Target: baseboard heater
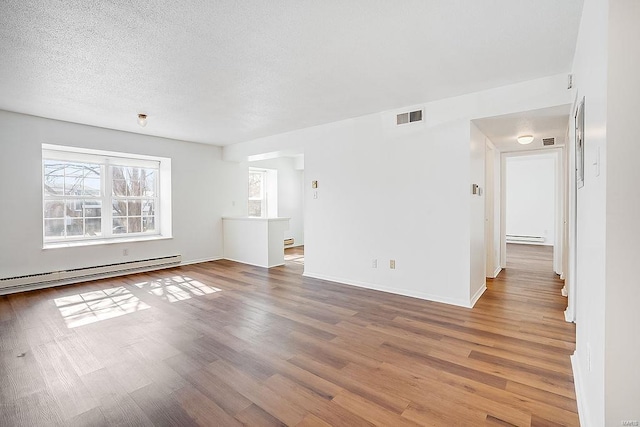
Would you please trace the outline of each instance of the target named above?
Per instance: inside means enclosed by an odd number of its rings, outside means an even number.
[[[506,235],[506,242],[509,243],[543,243],[545,242],[545,238],[540,236],[534,236],[514,235]]]
[[[181,263],[182,259],[181,255],[170,256],[118,263],[108,264],[98,266],[35,274],[6,278],[0,278],[0,295],[35,289],[57,285],[75,283],[83,281],[117,276],[126,274],[176,266]]]

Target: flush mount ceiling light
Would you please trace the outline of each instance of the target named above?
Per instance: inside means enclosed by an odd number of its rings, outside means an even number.
[[[145,127],[147,123],[147,115],[145,114],[139,113],[141,114],[138,114],[137,122],[141,127]]]
[[[517,139],[518,143],[524,145],[530,144],[533,140],[535,138],[531,135],[522,135],[524,136],[519,136]]]

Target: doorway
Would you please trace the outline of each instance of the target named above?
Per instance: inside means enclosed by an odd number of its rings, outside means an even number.
[[[562,241],[561,210],[559,194],[561,191],[559,166],[562,164],[559,150],[540,150],[535,152],[503,153],[503,186],[502,207],[504,250],[503,258],[505,267],[510,268],[510,259],[528,254],[533,259],[549,258],[551,262],[548,269],[560,275],[562,272],[561,261]]]
[[[249,216],[261,211],[265,217],[276,217],[288,218],[289,227],[284,231],[284,255],[285,267],[293,267],[300,270],[301,275],[304,263],[304,153],[288,153],[276,152],[255,156],[251,156],[248,160],[250,182],[249,191]],[[255,176],[254,181],[263,184],[254,186],[265,191],[251,191],[252,175]]]

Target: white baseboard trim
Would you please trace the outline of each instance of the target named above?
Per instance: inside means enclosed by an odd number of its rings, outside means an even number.
[[[575,321],[575,319],[573,313],[567,308],[564,312],[565,321],[570,323],[574,323]]]
[[[284,263],[277,264],[266,266],[268,265],[264,265],[238,260],[226,257],[225,257],[221,259],[224,259],[230,261],[253,266],[264,268],[270,268],[284,265]]]
[[[487,283],[483,283],[483,285],[476,292],[472,297],[470,303],[470,307],[472,308],[477,302],[486,290],[487,289],[486,284]]]
[[[70,279],[57,281],[36,283],[26,286],[22,286],[18,288],[14,287],[10,287],[0,288],[0,296],[43,289],[69,285],[92,281],[112,278],[142,273],[146,273],[160,270],[180,267],[182,263],[180,264],[157,266],[152,266],[129,271],[122,271],[102,274],[98,276],[89,278],[87,277],[81,277]]]
[[[561,288],[561,294],[563,297],[567,297],[568,295],[567,289],[566,286],[563,286],[562,290]]]
[[[492,278],[496,278],[502,270],[502,268],[501,266],[497,266],[493,273],[493,274]]]
[[[81,277],[64,280],[37,283],[27,286],[22,286],[18,288],[10,287],[0,288],[0,295],[6,295],[10,294],[30,291],[74,284],[96,280],[106,279],[134,274],[141,273],[145,273],[199,263],[213,261],[223,259],[220,257],[215,257],[213,258],[197,259],[195,260],[183,261],[179,264],[159,266],[152,266],[129,271],[119,271],[97,275],[96,277]]]
[[[304,271],[303,276],[306,277],[328,281],[348,286],[352,286],[380,291],[393,294],[411,297],[435,302],[448,304],[468,308],[473,308],[469,301],[443,297],[426,293],[403,289],[391,288],[365,282],[361,282]]]
[[[208,258],[196,259],[194,260],[184,261],[180,263],[180,266],[183,266],[188,265],[201,263],[213,261],[217,261],[223,259],[221,256],[216,256],[218,257]]]
[[[583,381],[579,365],[577,361],[577,356],[575,352],[570,356],[574,381],[575,391],[580,425],[583,427],[591,427],[590,420],[587,413],[587,409],[585,406],[585,397],[584,390]]]

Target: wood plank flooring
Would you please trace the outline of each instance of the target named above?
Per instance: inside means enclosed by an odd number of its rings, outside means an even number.
[[[471,310],[301,277],[300,250],[291,252],[293,262],[270,270],[224,261],[207,263],[0,297],[0,426],[91,425],[230,426],[249,425],[333,426],[498,425],[536,426],[579,425],[569,355],[574,351],[574,326],[562,320],[566,301],[560,294],[562,284],[551,271],[551,251],[544,247],[510,245],[507,271],[488,283],[488,291]]]

